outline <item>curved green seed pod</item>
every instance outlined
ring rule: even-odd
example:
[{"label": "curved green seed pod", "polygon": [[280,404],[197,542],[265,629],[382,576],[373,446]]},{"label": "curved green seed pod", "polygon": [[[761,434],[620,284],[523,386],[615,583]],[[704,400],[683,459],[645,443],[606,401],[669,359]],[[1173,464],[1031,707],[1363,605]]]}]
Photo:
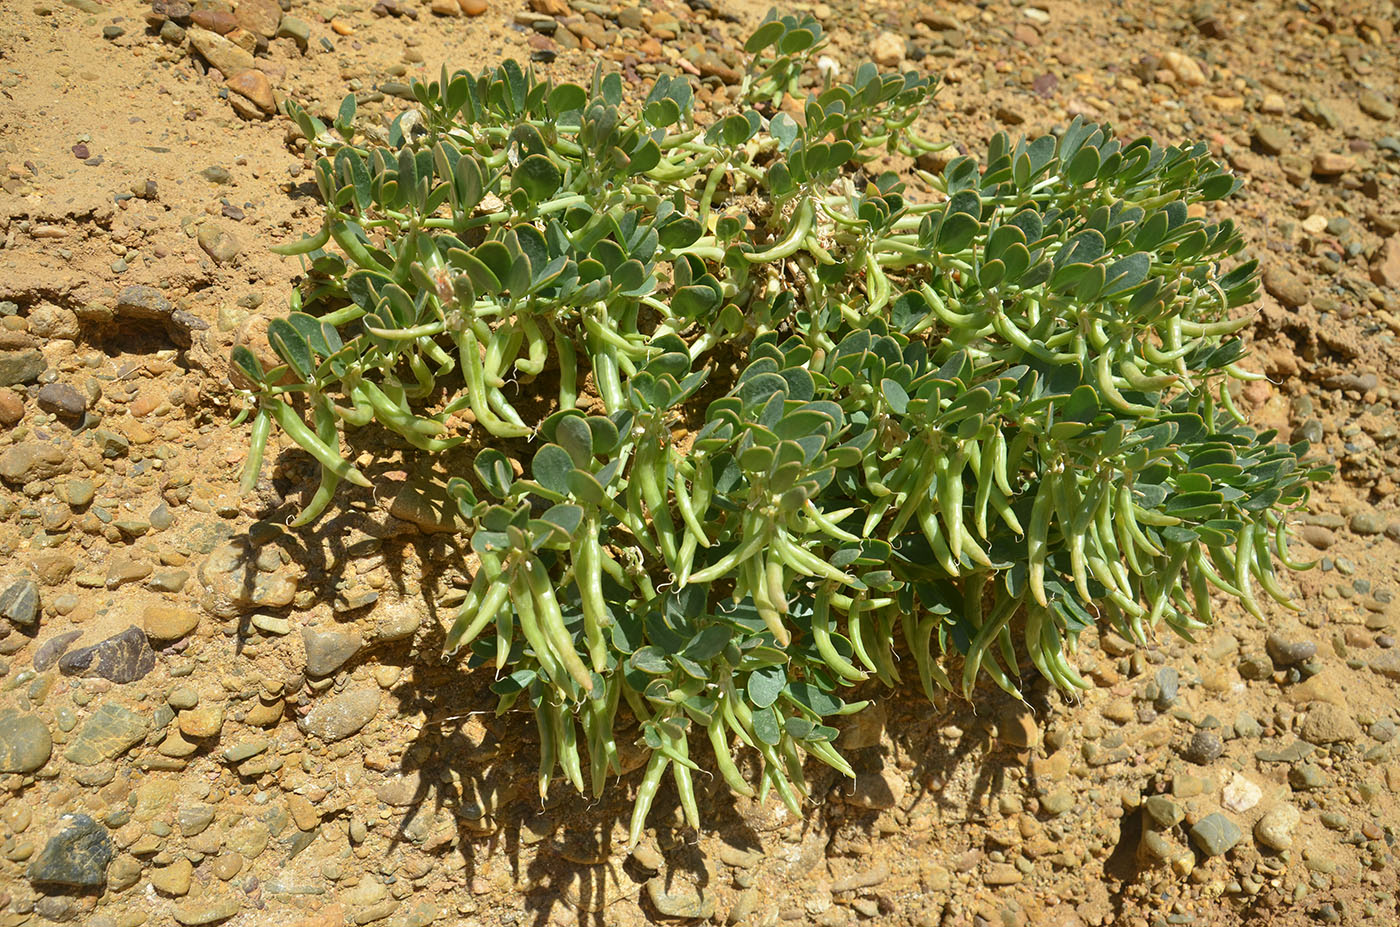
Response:
[{"label": "curved green seed pod", "polygon": [[951,682],[931,652],[932,633],[937,622],[937,618],[930,616],[918,618],[906,612],[901,614],[904,634],[911,652],[915,659],[922,687],[928,699],[933,702],[936,698],[935,684],[944,691],[952,691]]},{"label": "curved green seed pod", "polygon": [[918,516],[919,525],[934,552],[936,561],[948,575],[956,577],[962,572],[957,561],[953,556],[939,529],[937,519],[931,510],[926,506],[920,509]]},{"label": "curved green seed pod", "polygon": [[564,672],[540,627],[532,588],[523,568],[519,566],[508,567],[511,597],[516,619],[521,631],[534,653],[544,677],[555,687],[564,686]]},{"label": "curved green seed pod", "polygon": [[764,251],[744,254],[745,259],[753,263],[768,263],[789,257],[796,252],[810,231],[814,216],[813,199],[809,196],[803,196],[792,218],[789,232],[783,239],[772,247]]},{"label": "curved green seed pod", "polygon": [[726,737],[726,726],[719,722],[706,726],[706,732],[711,744],[717,768],[728,787],[737,794],[752,799],[755,794],[751,786],[743,777],[734,762],[730,747]]},{"label": "curved green seed pod", "polygon": [[557,761],[558,742],[554,728],[555,716],[546,697],[542,697],[540,703],[535,710],[535,717],[540,739],[540,758],[537,776],[538,791],[542,802],[547,799],[548,789]]},{"label": "curved green seed pod", "polygon": [[1286,522],[1283,518],[1279,518],[1274,528],[1273,538],[1274,542],[1274,550],[1281,563],[1291,570],[1300,571],[1312,569],[1318,561],[1298,561],[1291,559],[1288,551]]},{"label": "curved green seed pod", "polygon": [[960,443],[947,458],[939,472],[936,479],[939,513],[947,530],[947,543],[950,551],[959,552],[964,549],[962,508],[964,489],[962,474],[967,462],[967,450]]},{"label": "curved green seed pod", "polygon": [[672,486],[673,492],[682,521],[686,528],[688,533],[700,547],[709,548],[711,544],[694,506],[690,492],[686,485],[686,478],[677,472]]},{"label": "curved green seed pod", "polygon": [[894,660],[892,648],[893,634],[893,620],[891,608],[887,605],[872,609],[869,618],[862,623],[861,632],[866,635],[865,650],[874,660],[877,676],[882,684],[890,688],[900,685],[901,678]]},{"label": "curved green seed pod", "polygon": [[535,611],[548,646],[552,649],[555,656],[584,693],[593,693],[593,676],[579,656],[565,624],[550,582],[543,564],[533,557],[524,562],[521,568],[535,600]]},{"label": "curved green seed pod", "polygon": [[568,780],[581,795],[584,791],[584,783],[582,775],[581,762],[577,745],[577,732],[574,719],[570,713],[565,710],[562,704],[555,702],[550,705],[554,720],[554,731],[558,737],[558,746],[559,764]]},{"label": "curved green seed pod", "polygon": [[295,256],[304,255],[323,248],[330,241],[331,235],[329,224],[323,224],[316,234],[294,242],[271,246],[269,250],[273,253],[282,256]]},{"label": "curved green seed pod", "polygon": [[243,469],[240,484],[240,493],[247,496],[256,486],[272,424],[272,416],[266,407],[260,407],[251,429],[249,453]]},{"label": "curved green seed pod", "polygon": [[[496,620],[497,614],[504,605],[509,596],[509,585],[505,582],[498,581],[489,583],[484,595],[480,599],[479,603],[469,601],[464,603],[447,634],[444,646],[444,652],[450,655],[456,653],[461,647],[470,645],[488,625]],[[478,578],[482,577],[479,570]]]},{"label": "curved green seed pod", "polygon": [[830,592],[826,585],[818,588],[814,599],[812,625],[813,642],[828,667],[838,675],[849,682],[864,682],[868,677],[847,660],[837,651],[831,638],[830,609]]},{"label": "curved green seed pod", "polygon": [[1253,574],[1259,581],[1260,585],[1275,602],[1292,611],[1301,611],[1301,609],[1279,585],[1273,568],[1271,555],[1268,546],[1268,536],[1262,525],[1257,525],[1252,533],[1253,549],[1251,555],[1253,559]]},{"label": "curved green seed pod", "polygon": [[372,487],[370,481],[339,454],[338,450],[332,448],[322,441],[305,423],[286,402],[274,398],[265,398],[263,402],[276,422],[291,439],[315,458],[325,467],[342,479],[366,488]]},{"label": "curved green seed pod", "polygon": [[602,569],[600,558],[597,515],[590,515],[581,526],[579,536],[572,545],[575,583],[579,590],[582,611],[584,618],[586,640],[593,670],[601,675],[606,669],[608,648],[603,631],[611,622],[602,588]]},{"label": "curved green seed pod", "polygon": [[1234,579],[1239,589],[1240,594],[1239,599],[1241,603],[1251,615],[1262,621],[1264,616],[1253,593],[1250,580],[1253,561],[1253,536],[1255,528],[1252,522],[1246,522],[1237,535],[1234,565],[1235,569]]},{"label": "curved green seed pod", "polygon": [[[695,795],[691,770],[684,763],[672,762],[671,769],[685,818],[690,827],[697,830],[700,828],[700,820]],[[679,754],[688,758],[688,750],[686,739],[683,735],[673,740],[673,747]]]},{"label": "curved green seed pod", "polygon": [[849,779],[856,779],[856,773],[849,763],[834,748],[830,742],[817,740],[799,741],[798,746],[808,753]]},{"label": "curved green seed pod", "polygon": [[863,666],[871,673],[877,673],[877,665],[866,649],[863,622],[866,620],[863,597],[857,596],[851,600],[851,604],[847,610],[847,636],[852,645],[853,653]]},{"label": "curved green seed pod", "polygon": [[629,827],[629,850],[634,849],[640,840],[644,826],[667,766],[670,761],[662,752],[654,751],[639,786]]},{"label": "curved green seed pod", "polygon": [[1032,508],[1030,524],[1027,536],[1028,542],[1028,564],[1029,588],[1035,601],[1043,607],[1048,606],[1044,585],[1044,579],[1048,549],[1048,537],[1053,491],[1050,485],[1053,479],[1049,473],[1042,477]]},{"label": "curved green seed pod", "polygon": [[[302,512],[289,523],[289,527],[300,527],[310,523],[318,518],[328,506],[341,481],[338,475],[323,465],[321,479],[317,489]],[[324,396],[318,395],[313,398],[316,429],[317,436],[328,446],[339,441],[338,422],[330,403]]]}]

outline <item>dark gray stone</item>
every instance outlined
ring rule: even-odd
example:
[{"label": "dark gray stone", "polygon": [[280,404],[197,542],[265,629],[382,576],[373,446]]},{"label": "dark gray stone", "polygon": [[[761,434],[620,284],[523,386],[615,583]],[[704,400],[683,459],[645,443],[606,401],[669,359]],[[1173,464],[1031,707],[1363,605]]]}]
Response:
[{"label": "dark gray stone", "polygon": [[68,383],[49,383],[40,388],[35,400],[42,410],[66,419],[81,419],[87,408],[87,397]]},{"label": "dark gray stone", "polygon": [[1315,751],[1317,747],[1300,740],[1298,740],[1283,748],[1266,748],[1255,752],[1255,758],[1261,762],[1270,763],[1295,763],[1306,757]]},{"label": "dark gray stone", "polygon": [[118,295],[116,309],[117,314],[128,318],[164,321],[169,317],[176,307],[156,288],[143,285],[130,285],[122,289]]},{"label": "dark gray stone", "polygon": [[1164,795],[1155,795],[1147,798],[1144,803],[1144,809],[1151,828],[1156,829],[1170,829],[1180,823],[1184,816],[1184,812],[1179,803]]},{"label": "dark gray stone", "polygon": [[1317,648],[1315,643],[1308,641],[1293,641],[1275,633],[1268,635],[1266,642],[1266,651],[1277,666],[1286,667],[1305,662],[1316,655]]},{"label": "dark gray stone", "polygon": [[1218,758],[1223,751],[1223,743],[1221,737],[1213,731],[1201,730],[1196,733],[1183,751],[1184,758],[1193,763],[1200,765],[1206,765]]},{"label": "dark gray stone", "polygon": [[1307,791],[1325,788],[1329,785],[1330,780],[1320,767],[1311,763],[1301,763],[1289,769],[1288,780],[1293,789],[1299,791]]},{"label": "dark gray stone", "polygon": [[96,429],[91,433],[95,444],[100,450],[105,459],[116,459],[127,455],[131,443],[124,435],[104,429]]},{"label": "dark gray stone", "polygon": [[114,313],[118,320],[130,320],[160,323],[173,341],[182,346],[188,346],[191,342],[191,332],[208,329],[208,323],[185,310],[176,308],[157,288],[141,285],[126,286],[120,291]]},{"label": "dark gray stone", "polygon": [[96,644],[67,653],[59,661],[59,670],[64,676],[98,676],[120,684],[134,682],[146,676],[155,666],[155,655],[143,630],[133,626],[120,633]]},{"label": "dark gray stone", "polygon": [[1158,694],[1154,702],[1154,706],[1159,711],[1165,711],[1175,703],[1179,692],[1179,673],[1174,667],[1162,667],[1156,675]]},{"label": "dark gray stone", "polygon": [[70,814],[63,817],[66,827],[50,839],[38,857],[29,867],[28,874],[30,881],[37,885],[57,885],[83,889],[99,887],[105,882],[107,867],[113,855],[113,846],[107,831],[103,826],[85,814]]}]

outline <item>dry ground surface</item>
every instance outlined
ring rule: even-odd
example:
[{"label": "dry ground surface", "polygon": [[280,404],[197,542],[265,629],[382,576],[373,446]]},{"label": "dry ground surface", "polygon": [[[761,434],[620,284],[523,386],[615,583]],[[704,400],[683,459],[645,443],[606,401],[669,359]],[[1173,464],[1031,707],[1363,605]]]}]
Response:
[{"label": "dry ground surface", "polygon": [[312,0],[155,0],[5,0],[0,21],[0,791],[0,924],[196,925],[638,924],[666,920],[741,924],[1076,925],[1398,924],[1395,841],[1400,822],[1400,648],[1396,648],[1400,367],[1400,134],[1396,124],[1399,6],[1389,0],[1184,2],[793,3],[823,20],[843,68],[868,55],[944,76],[946,85],[923,129],[978,152],[994,131],[1043,132],[1079,114],[1112,122],[1121,135],[1206,141],[1245,181],[1227,205],[1266,269],[1252,361],[1272,377],[1241,396],[1254,418],[1310,439],[1341,475],[1315,495],[1298,528],[1322,566],[1293,580],[1302,611],[1271,610],[1266,624],[1232,609],[1198,643],[1086,638],[1077,662],[1098,687],[1074,702],[1038,688],[1028,709],[996,695],[937,707],[898,692],[842,735],[859,780],[819,779],[806,815],[731,797],[718,780],[701,777],[703,831],[685,830],[668,785],[638,851],[621,850],[635,774],[594,805],[558,787],[544,807],[532,794],[535,747],[528,725],[492,716],[484,682],[439,659],[443,619],[435,604],[460,577],[457,541],[406,501],[417,473],[407,466],[302,534],[278,528],[315,480],[308,458],[275,437],[262,492],[242,500],[236,486],[248,433],[231,425],[230,345],[284,308],[299,266],[265,249],[315,227],[317,209],[291,122],[274,111],[288,97],[324,114],[353,91],[371,117],[396,115],[410,79],[532,54],[542,72],[576,79],[601,61],[640,91],[656,73],[692,73],[707,108],[722,108],[741,42],[765,11],[747,0],[619,5],[618,0]]}]

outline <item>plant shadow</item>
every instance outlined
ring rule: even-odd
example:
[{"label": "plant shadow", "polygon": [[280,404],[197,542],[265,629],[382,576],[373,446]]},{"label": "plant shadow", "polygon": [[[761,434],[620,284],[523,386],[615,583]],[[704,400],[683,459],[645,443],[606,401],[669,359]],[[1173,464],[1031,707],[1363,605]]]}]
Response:
[{"label": "plant shadow", "polygon": [[[933,706],[907,683],[895,690],[857,689],[852,697],[878,696],[886,719],[852,749],[837,743],[857,773],[854,781],[811,759],[805,767],[811,798],[800,818],[789,815],[772,795],[765,804],[733,795],[698,747],[695,783],[703,827],[699,833],[684,825],[679,799],[669,775],[657,794],[640,853],[627,853],[628,820],[644,763],[635,722],[623,711],[618,739],[627,772],[610,780],[601,798],[581,795],[556,775],[542,800],[538,784],[539,741],[528,709],[497,716],[491,668],[473,670],[440,655],[454,613],[450,593],[461,588],[471,559],[450,533],[425,533],[419,526],[388,515],[380,493],[347,495],[310,530],[272,530],[297,510],[293,498],[312,474],[295,450],[280,459],[272,487],[280,504],[266,512],[259,547],[275,546],[303,569],[305,595],[317,604],[343,599],[357,545],[374,538],[373,557],[389,576],[378,601],[334,616],[371,626],[386,602],[411,600],[424,618],[410,639],[370,642],[336,673],[338,687],[377,664],[399,667],[389,692],[410,735],[392,745],[390,765],[374,769],[370,781],[392,814],[391,851],[415,846],[475,892],[499,890],[503,877],[532,925],[615,923],[614,904],[636,905],[646,918],[712,916],[717,899],[733,899],[734,888],[718,862],[745,858],[760,870],[797,865],[774,854],[799,854],[807,865],[849,866],[837,858],[889,834],[892,820],[902,827],[921,817],[946,825],[990,823],[1001,796],[1041,792],[1027,750],[1006,746],[997,726],[1027,709],[1041,718],[1050,711],[1047,687],[1028,684],[1025,704],[991,686],[979,692],[976,704],[954,697]],[[365,470],[377,487],[387,487],[392,463]],[[758,770],[757,757],[740,753],[739,767],[752,782]],[[418,513],[425,523],[448,512]],[[979,861],[995,847],[976,847]]]}]

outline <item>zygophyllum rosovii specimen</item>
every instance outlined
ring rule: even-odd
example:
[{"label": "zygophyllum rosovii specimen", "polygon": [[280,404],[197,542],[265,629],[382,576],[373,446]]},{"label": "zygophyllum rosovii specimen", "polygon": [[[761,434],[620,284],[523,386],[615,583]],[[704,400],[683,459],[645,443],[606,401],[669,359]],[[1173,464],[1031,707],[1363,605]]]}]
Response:
[{"label": "zygophyllum rosovii specimen", "polygon": [[1290,566],[1284,517],[1328,471],[1301,462],[1307,448],[1249,428],[1230,400],[1248,316],[1230,312],[1255,298],[1256,263],[1229,261],[1243,246],[1232,224],[1193,218],[1187,207],[1227,196],[1237,185],[1199,146],[1166,149],[1076,121],[1059,135],[1014,143],[998,134],[983,158],[955,157],[939,176],[915,171],[937,194],[916,203],[895,174],[873,172],[870,162],[934,149],[910,128],[935,91],[929,79],[864,67],[803,97],[801,120],[775,110],[824,41],[815,20],[770,16],[746,45],[752,59],[733,112],[700,126],[686,80],[661,77],[639,107],[624,105],[620,76],[596,74],[590,87],[542,82],[514,63],[413,87],[419,105],[383,131],[356,131],[351,97],[331,127],[294,108],[312,150],[325,214],[320,234],[277,250],[304,256],[310,270],[289,314],[267,330],[281,364],[267,371],[246,348],[234,352],[256,414],[247,482],[254,483],[271,423],[321,462],[322,480],[298,522],[314,521],[342,481],[369,482],[341,453],[341,434],[373,425],[408,453],[440,456],[471,440],[475,465],[444,463],[480,566],[448,634],[448,651],[496,668],[501,711],[528,702],[540,726],[542,793],[559,767],[575,788],[599,790],[618,763],[615,733],[624,704],[652,752],[633,815],[634,840],[668,769],[694,826],[692,727],[708,737],[718,770],[736,793],[753,794],[732,752],[744,746],[761,758],[759,785],[799,809],[805,754],[850,774],[828,721],[863,708],[842,695],[869,677],[899,682],[892,651],[901,636],[924,688],[972,691],[980,673],[1018,694],[1020,654],[1057,687],[1084,686],[1065,653],[1094,621],[1139,641],[1165,625],[1185,636],[1209,623],[1213,589],[1259,613],[1259,594],[1287,603],[1274,564]]}]

